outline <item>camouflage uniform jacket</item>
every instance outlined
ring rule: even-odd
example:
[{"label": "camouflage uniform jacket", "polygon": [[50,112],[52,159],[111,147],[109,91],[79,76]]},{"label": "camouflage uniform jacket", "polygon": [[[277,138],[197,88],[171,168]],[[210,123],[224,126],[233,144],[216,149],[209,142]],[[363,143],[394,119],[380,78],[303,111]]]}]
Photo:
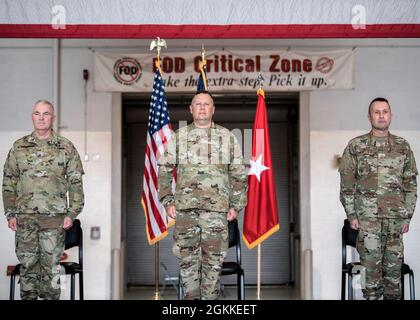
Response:
[{"label": "camouflage uniform jacket", "polygon": [[66,215],[73,219],[81,212],[84,205],[84,197],[82,181],[83,169],[79,154],[71,142],[65,138],[57,135],[53,132],[51,137],[47,140],[38,140],[34,132],[14,142],[4,166],[3,181],[3,199],[6,218],[12,217],[18,214],[42,214],[46,216],[53,216]]},{"label": "camouflage uniform jacket", "polygon": [[[227,212],[231,207],[239,212],[247,203],[247,169],[243,162],[241,149],[234,135],[227,129],[213,123],[209,129],[196,128],[193,123],[178,130],[168,143],[164,154],[159,160],[159,199],[165,207],[174,204],[178,210],[193,209],[201,209],[213,211]],[[174,169],[176,169],[176,189],[174,195],[172,191],[172,178]]]},{"label": "camouflage uniform jacket", "polygon": [[415,210],[417,195],[417,186],[416,177],[418,173],[413,153],[407,141],[400,137],[390,134],[386,143],[382,146],[376,143],[371,133],[351,139],[347,146],[342,157],[339,170],[341,175],[340,199],[344,207],[349,220],[357,219],[386,218],[396,218],[405,219],[408,224]]}]

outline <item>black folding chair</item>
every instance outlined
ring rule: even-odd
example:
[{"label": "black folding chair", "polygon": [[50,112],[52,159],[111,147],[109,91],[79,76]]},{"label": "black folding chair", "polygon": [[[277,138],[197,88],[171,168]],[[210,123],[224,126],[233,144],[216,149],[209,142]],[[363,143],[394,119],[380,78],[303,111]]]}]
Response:
[{"label": "black folding chair", "polygon": [[[347,276],[347,286],[348,292],[347,296],[349,300],[353,300],[353,289],[352,284],[354,275],[360,274],[361,266],[360,262],[347,262],[347,246],[356,247],[356,243],[357,239],[358,231],[351,228],[348,219],[344,219],[344,224],[342,228],[342,264],[341,287],[341,300],[346,300],[346,274]],[[404,276],[408,274],[409,275],[410,293],[410,300],[415,300],[415,293],[414,274],[412,269],[408,265],[403,262],[401,272],[401,299],[404,300]]]},{"label": "black folding chair", "polygon": [[79,276],[79,299],[84,301],[83,275],[83,232],[81,226],[80,220],[75,219],[71,228],[66,230],[65,237],[65,250],[75,247],[78,247],[78,262],[63,262],[59,263],[64,267],[66,274],[71,275],[71,300],[75,300],[75,277],[77,273]]},{"label": "black folding chair", "polygon": [[[71,275],[71,300],[75,300],[75,275],[79,273],[79,292],[80,300],[84,300],[83,287],[83,234],[81,226],[80,220],[74,219],[72,227],[65,231],[65,250],[78,246],[78,262],[60,262],[60,265],[64,267],[65,273]],[[10,273],[11,278],[10,283],[10,294],[9,299],[14,301],[15,293],[15,287],[16,277],[20,275],[21,264],[16,264],[13,268]]]}]

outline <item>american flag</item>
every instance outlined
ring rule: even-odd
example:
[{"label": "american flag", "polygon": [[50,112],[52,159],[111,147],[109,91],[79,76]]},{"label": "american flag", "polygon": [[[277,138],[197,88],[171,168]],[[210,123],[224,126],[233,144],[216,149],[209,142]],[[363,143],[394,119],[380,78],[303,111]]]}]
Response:
[{"label": "american flag", "polygon": [[143,182],[143,190],[141,200],[146,218],[146,231],[148,240],[151,245],[164,238],[168,233],[168,228],[170,225],[166,211],[162,204],[159,202],[158,193],[158,167],[157,162],[164,150],[165,145],[168,141],[171,135],[171,128],[166,97],[164,91],[164,83],[159,69],[157,69],[154,76],[153,88],[150,105],[149,114],[147,136],[147,143],[145,155],[145,160]]}]

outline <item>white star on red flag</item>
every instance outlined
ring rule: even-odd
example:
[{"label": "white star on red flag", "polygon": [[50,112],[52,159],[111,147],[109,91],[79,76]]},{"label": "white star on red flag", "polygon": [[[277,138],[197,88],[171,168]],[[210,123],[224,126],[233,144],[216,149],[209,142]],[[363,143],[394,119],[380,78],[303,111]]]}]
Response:
[{"label": "white star on red flag", "polygon": [[260,177],[263,171],[270,169],[271,168],[267,167],[263,164],[262,163],[262,154],[260,154],[256,161],[250,160],[251,167],[249,171],[248,175],[255,175],[258,181],[260,182]]}]

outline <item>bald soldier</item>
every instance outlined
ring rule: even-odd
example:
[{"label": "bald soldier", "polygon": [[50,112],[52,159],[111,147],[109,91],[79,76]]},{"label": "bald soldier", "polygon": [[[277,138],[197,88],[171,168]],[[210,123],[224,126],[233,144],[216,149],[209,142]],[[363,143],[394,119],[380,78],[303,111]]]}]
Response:
[{"label": "bald soldier", "polygon": [[[159,160],[159,199],[166,209],[169,216],[176,219],[173,251],[179,260],[181,281],[185,295],[185,299],[201,299],[206,300],[218,298],[220,289],[220,277],[222,265],[228,246],[228,221],[236,219],[239,212],[246,205],[247,195],[247,171],[242,160],[242,151],[234,135],[227,129],[214,123],[212,119],[215,109],[212,97],[207,93],[199,93],[194,96],[190,106],[190,111],[193,117],[193,122],[189,125],[178,130],[174,138],[169,141],[168,146],[164,154]],[[174,169],[177,173],[176,189],[174,194],[172,191],[172,178]]]},{"label": "bald soldier", "polygon": [[63,137],[58,136],[52,129],[53,122],[55,118],[53,105],[45,100],[40,100],[35,103],[32,111],[33,133],[16,141],[9,152],[4,166],[3,181],[3,194],[4,209],[9,228],[15,231],[16,256],[21,264],[20,275],[20,290],[21,298],[27,300],[34,300],[39,297],[45,299],[60,299],[60,287],[59,283],[60,269],[59,261],[64,249],[64,236],[65,230],[71,227],[74,219],[80,214],[84,205],[84,196],[82,182],[83,168],[78,152],[70,141]]},{"label": "bald soldier", "polygon": [[387,100],[383,98],[376,98],[369,104],[368,117],[372,128],[369,133],[355,138],[350,141],[345,150],[340,164],[341,184],[340,199],[346,212],[351,228],[358,229],[357,249],[360,255],[361,264],[365,269],[365,285],[362,290],[365,298],[369,300],[378,299],[392,300],[401,298],[401,269],[403,258],[403,234],[409,231],[409,224],[414,212],[417,198],[417,170],[414,156],[406,139],[390,134],[389,129],[392,117],[391,108]]}]

